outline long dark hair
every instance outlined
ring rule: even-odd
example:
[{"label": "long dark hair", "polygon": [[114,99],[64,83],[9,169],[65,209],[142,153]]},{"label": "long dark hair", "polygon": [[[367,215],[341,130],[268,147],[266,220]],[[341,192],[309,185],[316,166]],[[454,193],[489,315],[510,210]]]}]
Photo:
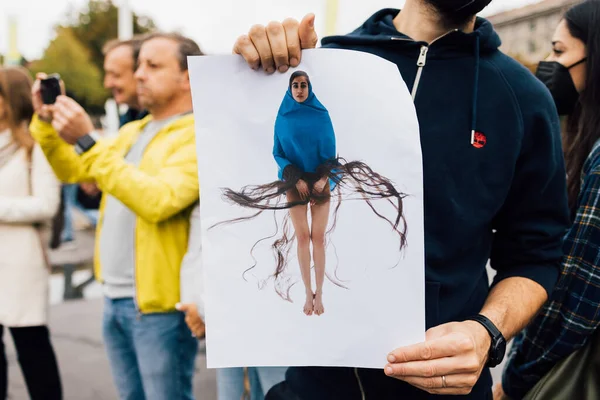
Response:
[{"label": "long dark hair", "polygon": [[[336,227],[338,212],[343,200],[348,201],[358,200],[365,202],[376,216],[389,224],[392,232],[398,235],[400,252],[407,246],[407,224],[404,214],[403,199],[408,195],[397,190],[391,180],[375,171],[365,163],[357,160],[348,162],[339,156],[338,158],[325,163],[317,168],[317,175],[326,176],[337,185],[333,193],[324,195],[312,193],[308,199],[292,202],[284,201],[283,196],[290,190],[294,190],[297,181],[302,177],[298,173],[286,180],[278,180],[267,184],[246,186],[238,191],[227,188],[222,189],[223,199],[231,204],[258,211],[251,215],[217,223],[209,228],[209,230],[221,225],[251,220],[268,210],[277,211],[307,204],[313,200],[317,203],[330,200],[334,203],[332,223],[325,235],[329,237]],[[271,276],[275,282],[275,291],[284,299],[290,301],[290,290],[293,285],[285,275],[289,257],[296,234],[290,230],[290,213],[286,214],[280,228],[275,217],[275,233],[256,242],[250,251],[254,264],[244,272],[244,275],[258,265],[253,253],[256,247],[264,241],[275,238],[271,246],[276,263],[275,270]],[[377,209],[373,202],[382,199],[392,206],[395,211],[394,219],[390,219]],[[333,276],[326,271],[326,277],[337,286],[346,288],[338,277],[336,265]],[[331,240],[326,240],[327,245],[331,244]],[[259,285],[264,287],[266,280]]]},{"label": "long dark hair", "polygon": [[27,152],[29,158],[35,142],[29,131],[29,125],[34,113],[31,91],[33,82],[26,69],[19,67],[5,67],[0,69],[0,95],[4,100],[9,127],[11,131],[13,141],[20,147],[25,148]]},{"label": "long dark hair", "polygon": [[579,101],[574,111],[567,118],[563,139],[566,167],[568,178],[568,190],[569,206],[573,214],[576,210],[581,183],[581,175],[584,164],[594,144],[600,137],[600,28],[592,26],[600,21],[600,0],[588,0],[569,9],[564,17],[571,35],[580,40],[586,45],[586,71],[585,86],[579,97]]}]

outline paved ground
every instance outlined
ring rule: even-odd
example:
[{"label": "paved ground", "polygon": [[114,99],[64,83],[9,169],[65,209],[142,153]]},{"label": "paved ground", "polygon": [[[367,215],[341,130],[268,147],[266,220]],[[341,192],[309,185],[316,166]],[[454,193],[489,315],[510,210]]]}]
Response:
[{"label": "paved ground", "polygon": [[[117,398],[104,349],[101,334],[102,301],[100,286],[95,282],[84,285],[81,289],[82,299],[65,301],[65,294],[76,295],[72,287],[85,283],[91,276],[91,262],[93,255],[94,234],[78,212],[75,216],[75,243],[49,252],[49,257],[54,272],[50,280],[50,327],[54,346],[57,356],[63,384],[65,400],[113,400]],[[215,371],[206,368],[203,340],[199,343],[200,351],[197,359],[194,383],[196,400],[216,400]],[[9,366],[9,400],[28,400],[28,396],[9,334],[4,336],[7,347],[7,359]],[[72,270],[62,268],[64,264],[80,265]]]},{"label": "paved ground", "polygon": [[[102,302],[100,298],[91,300],[74,300],[52,307],[50,325],[54,347],[57,354],[64,390],[64,400],[110,400],[117,399],[103,345],[101,334],[101,324]],[[200,400],[216,400],[215,371],[206,369],[203,342],[200,342],[200,351],[197,359],[194,383],[196,399]],[[28,395],[21,374],[11,340],[5,340],[8,348],[9,380],[10,400],[28,400]]]}]

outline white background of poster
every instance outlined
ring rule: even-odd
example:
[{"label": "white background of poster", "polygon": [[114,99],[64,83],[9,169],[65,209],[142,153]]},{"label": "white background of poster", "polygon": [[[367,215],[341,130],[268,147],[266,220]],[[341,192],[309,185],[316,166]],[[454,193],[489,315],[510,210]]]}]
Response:
[{"label": "white background of poster", "polygon": [[[340,366],[383,368],[388,352],[395,348],[423,341],[425,328],[422,160],[417,119],[411,97],[395,65],[369,54],[339,50],[304,50],[301,66],[284,74],[267,75],[250,69],[239,56],[190,57],[189,61],[196,128],[200,185],[205,302],[207,330],[207,362],[209,368],[241,366]],[[264,184],[277,179],[277,167],[272,155],[275,117],[288,86],[289,75],[298,69],[308,72],[316,96],[329,111],[335,130],[338,154],[348,160],[360,160],[393,181],[397,189],[409,195],[404,201],[404,211],[408,226],[408,245],[401,255],[398,251],[399,237],[362,201],[345,201],[339,210],[337,227],[331,236],[338,258],[331,245],[327,252],[328,272],[339,262],[338,275],[349,289],[339,288],[326,279],[323,289],[324,315],[303,315],[304,289],[295,255],[295,242],[287,273],[296,282],[291,291],[292,303],[283,300],[275,292],[272,279],[260,290],[258,285],[274,272],[275,264],[270,247],[274,239],[265,241],[254,252],[259,265],[242,278],[242,274],[254,263],[249,250],[258,240],[275,233],[274,212],[270,211],[251,221],[208,228],[218,222],[252,214],[253,210],[244,209],[222,201],[221,188],[239,189],[247,185]],[[374,203],[390,219],[394,215],[390,206],[380,199]],[[279,222],[287,210],[275,212]]]}]

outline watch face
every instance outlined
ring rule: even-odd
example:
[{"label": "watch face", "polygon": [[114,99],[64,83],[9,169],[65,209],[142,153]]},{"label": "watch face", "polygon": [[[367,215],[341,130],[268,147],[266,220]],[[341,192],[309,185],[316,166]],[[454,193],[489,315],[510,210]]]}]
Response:
[{"label": "watch face", "polygon": [[89,135],[85,135],[85,136],[80,137],[76,142],[81,148],[84,152],[89,150],[96,143],[94,139]]},{"label": "watch face", "polygon": [[503,339],[501,337],[493,347],[492,352],[492,356],[493,360],[490,360],[495,364],[494,366],[501,363],[504,357],[506,349],[506,341]]}]

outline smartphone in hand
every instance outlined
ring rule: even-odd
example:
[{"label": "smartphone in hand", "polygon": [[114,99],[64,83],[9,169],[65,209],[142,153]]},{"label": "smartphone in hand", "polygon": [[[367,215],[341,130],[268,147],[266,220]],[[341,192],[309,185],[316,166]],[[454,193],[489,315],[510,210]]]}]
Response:
[{"label": "smartphone in hand", "polygon": [[42,80],[40,85],[42,101],[45,104],[54,104],[58,96],[61,95],[60,78],[60,74],[53,74]]}]

